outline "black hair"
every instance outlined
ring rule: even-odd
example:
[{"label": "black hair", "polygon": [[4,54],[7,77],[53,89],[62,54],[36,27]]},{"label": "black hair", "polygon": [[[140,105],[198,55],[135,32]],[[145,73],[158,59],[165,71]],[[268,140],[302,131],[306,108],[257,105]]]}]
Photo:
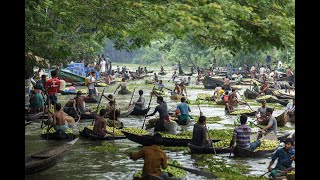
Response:
[{"label": "black hair", "polygon": [[111,99],[113,98],[113,97],[110,93],[107,97]]},{"label": "black hair", "polygon": [[228,95],[229,93],[229,91],[225,91],[225,95]]},{"label": "black hair", "polygon": [[152,138],[154,146],[155,145],[161,145],[162,141],[162,135],[158,133],[155,133]]},{"label": "black hair", "polygon": [[292,138],[288,138],[285,140],[285,144],[290,143],[292,145],[294,145],[294,139]]},{"label": "black hair", "polygon": [[125,78],[122,78],[123,83],[125,80]]},{"label": "black hair", "polygon": [[185,97],[181,97],[181,102],[185,102],[186,100],[186,98]]},{"label": "black hair", "polygon": [[243,124],[246,124],[247,120],[247,115],[243,114],[241,114],[240,119],[241,126]]},{"label": "black hair", "polygon": [[270,112],[272,115],[273,111],[273,108],[268,108],[267,107],[266,112]]},{"label": "black hair", "polygon": [[61,108],[61,103],[56,103],[55,107],[58,112]]},{"label": "black hair", "polygon": [[204,123],[206,121],[206,117],[204,116],[200,116],[198,122],[200,123]]},{"label": "black hair", "polygon": [[217,88],[219,85],[219,83],[216,83]]},{"label": "black hair", "polygon": [[47,77],[46,76],[44,73],[41,77],[42,79]]},{"label": "black hair", "polygon": [[163,97],[162,96],[158,96],[157,99],[158,100],[161,102],[163,102]]},{"label": "black hair", "polygon": [[138,92],[140,96],[141,95],[143,94],[143,90],[139,90]]},{"label": "black hair", "polygon": [[52,77],[56,77],[57,76],[57,72],[58,71],[55,70],[51,71],[51,75]]},{"label": "black hair", "polygon": [[106,113],[107,112],[106,109],[101,109],[100,112],[100,116],[104,116]]}]

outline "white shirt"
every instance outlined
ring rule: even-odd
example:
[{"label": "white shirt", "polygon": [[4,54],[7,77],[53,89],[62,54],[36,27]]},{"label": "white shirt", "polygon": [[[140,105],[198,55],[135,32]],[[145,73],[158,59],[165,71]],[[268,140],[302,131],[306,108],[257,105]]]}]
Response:
[{"label": "white shirt", "polygon": [[62,78],[60,81],[60,88],[59,89],[60,91],[64,91],[66,86],[66,80],[65,82]]},{"label": "white shirt", "polygon": [[252,66],[250,70],[253,71],[255,71],[255,66]]},{"label": "white shirt", "polygon": [[261,67],[260,70],[260,74],[264,74],[266,70],[264,67]]},{"label": "white shirt", "polygon": [[286,111],[291,111],[295,110],[295,105],[293,105],[293,102],[291,102],[287,104],[285,111],[288,112]]},{"label": "white shirt", "polygon": [[88,80],[92,82],[90,84],[89,82],[88,88],[90,89],[94,89],[94,84],[96,81],[95,77],[94,77],[90,75],[88,78],[90,79]]},{"label": "white shirt", "polygon": [[104,60],[103,59],[100,63],[100,72],[103,72],[103,74],[106,70],[106,61]]},{"label": "white shirt", "polygon": [[282,67],[282,62],[280,60],[278,63],[278,69]]}]

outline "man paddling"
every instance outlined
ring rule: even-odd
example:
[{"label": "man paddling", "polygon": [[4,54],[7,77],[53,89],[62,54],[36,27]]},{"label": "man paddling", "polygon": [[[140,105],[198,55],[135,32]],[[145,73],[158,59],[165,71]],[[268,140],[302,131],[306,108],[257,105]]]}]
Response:
[{"label": "man paddling", "polygon": [[205,147],[209,147],[213,145],[212,144],[210,140],[209,140],[207,128],[205,127],[206,121],[206,117],[204,116],[200,116],[197,123],[194,125],[192,137],[191,142],[191,144],[193,144],[197,146]]},{"label": "man paddling", "polygon": [[157,103],[160,105],[156,106],[156,107],[153,113],[150,114],[145,116],[146,117],[155,115],[156,112],[159,112],[160,119],[156,121],[154,130],[155,132],[160,131],[166,131],[165,125],[164,127],[165,122],[169,122],[169,116],[168,112],[167,103],[163,101],[163,97],[161,96],[157,96],[156,94],[157,98]]},{"label": "man paddling", "polygon": [[168,177],[168,174],[164,172],[161,172],[161,169],[166,169],[168,165],[167,164],[167,156],[164,151],[160,148],[160,146],[162,142],[162,137],[159,133],[155,133],[152,138],[153,142],[153,145],[144,147],[138,152],[133,152],[129,153],[129,155],[130,159],[135,160],[142,158],[144,159],[144,164],[142,172],[142,178],[140,179],[149,179],[145,176],[151,175],[160,177],[164,179]]}]

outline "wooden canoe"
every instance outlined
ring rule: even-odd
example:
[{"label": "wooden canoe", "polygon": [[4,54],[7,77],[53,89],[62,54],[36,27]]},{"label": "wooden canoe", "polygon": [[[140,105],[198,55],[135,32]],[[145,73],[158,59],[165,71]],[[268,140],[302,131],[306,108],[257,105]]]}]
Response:
[{"label": "wooden canoe", "polygon": [[150,109],[151,108],[146,108],[148,109],[138,110],[137,109],[131,112],[130,115],[142,116],[147,114]]},{"label": "wooden canoe", "polygon": [[226,147],[202,147],[194,145],[190,143],[189,142],[188,146],[191,152],[191,154],[215,154],[215,151],[217,154],[230,153],[231,149],[232,148]]},{"label": "wooden canoe", "polygon": [[[105,136],[107,137],[102,137],[94,134],[93,131],[94,130],[91,130],[86,127],[83,127],[85,128],[81,131],[79,131],[80,136],[84,138],[87,138],[91,140],[113,140],[113,136],[111,135]],[[114,136],[114,138],[115,140],[120,139],[125,139],[128,137],[124,136]]]},{"label": "wooden canoe", "polygon": [[85,82],[85,77],[78,75],[70,71],[63,69],[61,69],[60,72],[60,76],[67,82]]},{"label": "wooden canoe", "polygon": [[294,115],[290,117],[289,116],[288,121],[291,123],[295,123],[295,115]]},{"label": "wooden canoe", "polygon": [[233,151],[234,156],[237,157],[246,157],[250,158],[255,157],[268,157],[276,150],[278,149],[276,148],[269,150],[257,150],[253,151],[236,146],[235,147]]},{"label": "wooden canoe", "polygon": [[219,84],[220,87],[223,87],[224,85],[224,84],[223,80],[207,76],[205,76],[202,82],[203,82],[204,88],[207,89],[214,89],[216,88],[216,84]]},{"label": "wooden canoe", "polygon": [[164,72],[160,72],[157,74],[162,75],[166,75],[168,73]]},{"label": "wooden canoe", "polygon": [[256,101],[260,103],[262,103],[265,99],[266,103],[273,103],[277,102],[277,99],[272,97],[271,97],[264,99],[260,99],[258,98],[260,97],[256,98]]},{"label": "wooden canoe", "polygon": [[133,177],[133,180],[180,180],[182,179],[175,178],[171,176],[173,175],[169,174],[169,177],[166,177],[166,179],[163,178],[158,176],[150,175],[146,175],[142,177]]},{"label": "wooden canoe", "polygon": [[280,127],[284,127],[286,123],[287,123],[289,118],[286,112],[284,111],[283,113],[276,117],[275,118],[277,121],[277,126]]},{"label": "wooden canoe", "polygon": [[75,139],[76,137],[76,135],[74,134],[70,134],[66,133],[61,130],[57,130],[59,131],[55,131],[54,133],[48,132],[50,133],[41,133],[41,137],[44,139],[53,140],[71,139]]},{"label": "wooden canoe", "polygon": [[[131,133],[124,131],[121,132],[130,140],[140,144],[144,146],[148,146],[152,145],[153,141],[152,140],[152,136],[150,135],[140,135]],[[170,138],[166,138],[164,137],[162,141],[161,145],[166,146],[179,146],[186,147],[189,145],[187,144],[191,142],[191,139],[184,139]],[[212,140],[213,144],[215,142],[221,141],[219,140]]]},{"label": "wooden canoe", "polygon": [[288,134],[277,136],[277,138],[280,142],[284,142],[290,134],[289,132]]},{"label": "wooden canoe", "polygon": [[26,126],[32,123],[32,121],[25,121],[25,126]]},{"label": "wooden canoe", "polygon": [[42,112],[40,112],[36,114],[25,114],[25,120],[28,121],[35,121],[39,119],[39,118],[43,116],[44,113]]},{"label": "wooden canoe", "polygon": [[276,102],[284,106],[287,106],[288,102],[289,104],[289,99],[277,99]]},{"label": "wooden canoe", "polygon": [[25,174],[33,174],[41,172],[53,166],[59,161],[69,152],[71,148],[79,138],[77,138],[69,142],[54,148],[49,148],[45,150],[27,155],[25,157]]},{"label": "wooden canoe", "polygon": [[91,98],[87,96],[87,97],[84,98],[85,103],[98,103],[98,100],[92,97],[93,98]]},{"label": "wooden canoe", "polygon": [[226,101],[222,100],[218,99],[220,100],[217,100],[215,101],[217,105],[226,105]]},{"label": "wooden canoe", "polygon": [[278,81],[286,81],[295,82],[295,75],[290,75],[292,76],[288,76],[278,79],[276,80]]},{"label": "wooden canoe", "polygon": [[244,92],[244,96],[248,99],[256,99],[259,95],[260,94],[254,91],[249,90],[251,89],[246,89]]}]

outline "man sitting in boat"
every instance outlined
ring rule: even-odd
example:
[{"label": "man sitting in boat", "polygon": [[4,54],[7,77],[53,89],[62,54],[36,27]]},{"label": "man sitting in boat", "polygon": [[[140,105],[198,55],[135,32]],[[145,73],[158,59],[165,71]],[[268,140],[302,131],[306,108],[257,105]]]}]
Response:
[{"label": "man sitting in boat", "polygon": [[109,117],[109,120],[107,122],[108,126],[114,127],[112,126],[115,125],[115,127],[119,128],[123,128],[124,126],[122,122],[121,123],[119,119],[120,115],[120,109],[116,106],[114,104],[115,102],[114,101],[110,101],[109,104],[108,110],[106,114],[106,117]]},{"label": "man sitting in boat", "polygon": [[287,104],[286,109],[285,110],[287,114],[289,117],[289,118],[295,115],[295,98],[293,98],[293,101]]},{"label": "man sitting in boat", "polygon": [[108,133],[112,135],[114,133],[107,131],[107,122],[105,118],[104,120],[105,113],[106,115],[106,111],[105,109],[101,109],[99,113],[99,115],[96,115],[93,129],[93,133],[97,135],[102,137],[106,137]]},{"label": "man sitting in boat", "polygon": [[[257,119],[257,121],[264,122],[262,121],[267,121],[266,109],[268,108],[266,105],[266,101],[264,101],[266,100],[262,101],[262,106],[257,109],[259,110],[257,110],[255,115]],[[260,117],[258,115],[259,113]]]},{"label": "man sitting in boat", "polygon": [[134,110],[132,111],[139,111],[145,109],[145,99],[143,95],[143,90],[139,90],[139,92],[138,92],[140,96],[139,97],[137,101],[132,103],[135,105],[134,107]]},{"label": "man sitting in boat", "polygon": [[160,69],[160,73],[164,73],[164,69],[162,65],[161,65]]},{"label": "man sitting in boat", "polygon": [[144,71],[147,75],[148,71],[146,67],[145,68],[144,66]]},{"label": "man sitting in boat", "polygon": [[244,149],[248,149],[252,151],[253,151],[261,145],[261,141],[259,140],[262,136],[262,133],[259,133],[256,141],[250,143],[251,128],[246,125],[247,121],[247,116],[243,114],[241,114],[240,119],[240,126],[236,127],[233,132],[233,136],[231,141],[230,142],[230,147],[233,148],[235,143],[236,143],[236,146]]},{"label": "man sitting in boat", "polygon": [[[66,119],[66,115],[62,109],[61,110],[61,105],[60,103],[56,103],[55,109],[55,113],[52,113],[53,114],[53,126],[56,131],[61,130],[64,132],[68,129],[68,124]],[[51,113],[50,111],[49,112]]]},{"label": "man sitting in boat", "polygon": [[216,83],[216,88],[214,90],[213,97],[212,95],[212,100],[217,101],[215,100],[219,99],[224,92],[224,91],[220,85],[218,84],[220,83]]},{"label": "man sitting in boat", "polygon": [[156,85],[159,87],[156,89],[163,92],[164,87],[165,89],[165,84],[164,86],[162,79],[161,81],[160,79]]},{"label": "man sitting in boat", "polygon": [[165,122],[169,122],[169,116],[168,112],[167,103],[163,101],[163,97],[161,96],[157,96],[156,94],[157,98],[157,103],[160,105],[157,105],[153,113],[150,114],[145,116],[146,117],[155,115],[156,112],[159,112],[160,119],[158,120],[157,121],[155,124],[154,132],[161,131],[166,131],[164,124]]},{"label": "man sitting in boat", "polygon": [[175,70],[172,76],[173,83],[174,81],[175,83],[175,78],[179,77],[178,76],[176,71]]},{"label": "man sitting in boat", "polygon": [[171,95],[179,94],[177,95],[181,95],[181,88],[178,82],[175,82],[175,88],[173,90],[173,94]]},{"label": "man sitting in boat", "polygon": [[273,95],[272,91],[269,89],[269,85],[266,80],[265,82],[264,80],[264,82],[260,88],[259,93],[261,95]]},{"label": "man sitting in boat", "polygon": [[262,129],[265,135],[266,134],[272,132],[274,132],[275,135],[277,135],[277,120],[273,117],[272,112],[273,114],[273,110],[272,108],[268,108],[266,109],[266,113],[268,120],[268,125],[264,128]]},{"label": "man sitting in boat", "polygon": [[186,95],[187,94],[186,90],[186,86],[184,82],[185,81],[181,81],[179,85],[180,87],[181,92],[180,93],[183,97],[185,92]]},{"label": "man sitting in boat", "polygon": [[[295,148],[293,148],[294,144],[294,140],[291,138],[287,138],[285,141],[285,147],[279,149],[272,155],[271,159],[272,159],[268,167],[268,170],[272,173],[268,176],[273,179],[277,179],[277,177],[284,176],[286,176],[287,173],[286,172],[290,171],[292,168],[292,163],[295,159]],[[278,159],[275,168],[271,168],[274,163],[276,159]]]},{"label": "man sitting in boat", "polygon": [[121,88],[118,92],[118,94],[129,94],[130,92],[131,91],[127,90],[127,81],[126,83],[125,78],[122,78],[122,81],[118,86],[115,91],[117,91],[117,90],[120,86]]},{"label": "man sitting in boat", "polygon": [[181,98],[181,102],[177,107],[176,111],[180,112],[181,113],[175,115],[179,118],[178,119],[177,123],[180,125],[185,125],[189,124],[190,121],[189,112],[191,112],[191,110],[189,106],[186,102],[186,98],[184,97]]},{"label": "man sitting in boat", "polygon": [[226,90],[230,90],[231,89],[230,86],[230,80],[228,76],[226,76],[224,80],[224,89]]},{"label": "man sitting in boat", "polygon": [[253,86],[252,90],[255,92],[259,93],[259,87],[256,81],[253,81]]},{"label": "man sitting in boat", "polygon": [[234,110],[234,106],[236,106],[236,105],[241,103],[244,104],[245,104],[245,102],[239,101],[236,94],[237,91],[234,89],[232,89],[232,91],[228,96],[227,102],[226,103],[226,107],[225,109],[229,112],[233,111]]},{"label": "man sitting in boat", "polygon": [[142,158],[144,159],[144,164],[142,172],[142,179],[149,179],[148,175],[150,175],[160,177],[166,179],[168,176],[168,174],[164,172],[161,172],[161,169],[166,169],[168,165],[167,164],[167,156],[165,152],[160,148],[160,146],[162,142],[162,137],[159,133],[155,133],[152,138],[153,142],[153,146],[146,146],[142,148],[143,149],[138,152],[130,152],[129,155],[130,159],[135,160]]},{"label": "man sitting in boat", "polygon": [[157,74],[155,72],[153,78],[153,83],[157,83],[159,79],[158,78]]},{"label": "man sitting in boat", "polygon": [[204,116],[200,116],[197,123],[195,125],[194,123],[193,132],[191,143],[192,144],[197,146],[206,147],[210,147],[212,146],[212,142],[209,140],[207,128],[205,127],[206,121],[206,117]]}]

